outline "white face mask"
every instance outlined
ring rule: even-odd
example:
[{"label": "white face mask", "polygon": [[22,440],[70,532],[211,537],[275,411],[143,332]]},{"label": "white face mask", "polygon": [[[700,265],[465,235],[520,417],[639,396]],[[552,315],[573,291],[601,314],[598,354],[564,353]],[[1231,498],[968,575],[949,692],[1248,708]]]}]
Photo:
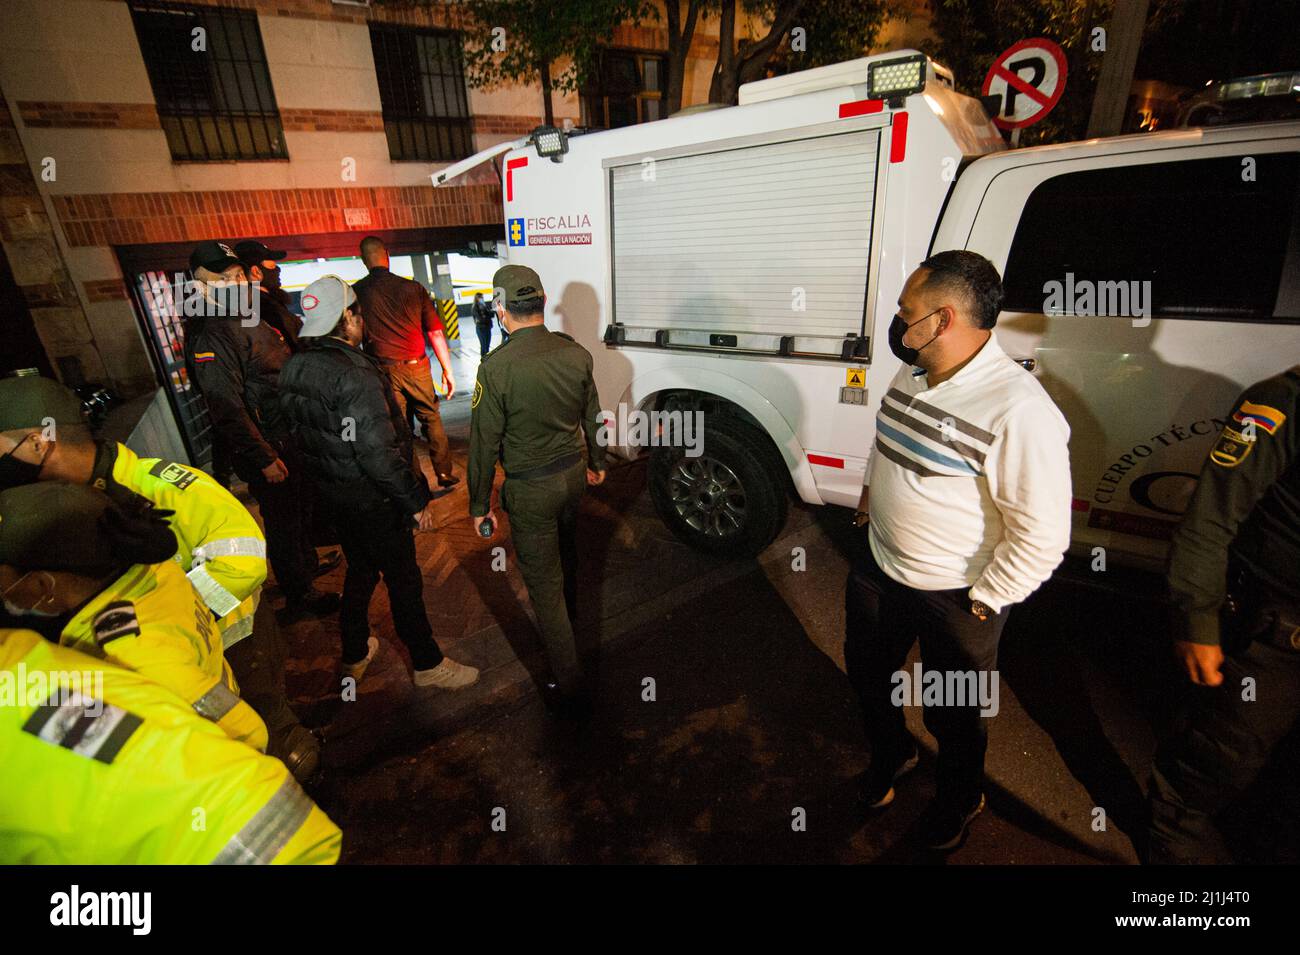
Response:
[{"label": "white face mask", "polygon": [[[41,618],[53,618],[59,616],[58,612],[42,609],[49,606],[53,603],[56,585],[54,577],[46,571],[33,571],[23,575],[8,588],[4,591],[3,604],[6,612],[13,616],[27,616]],[[11,602],[8,596],[24,580],[33,573],[41,573],[49,580],[48,592],[37,602],[36,606],[28,608],[20,606]]]}]

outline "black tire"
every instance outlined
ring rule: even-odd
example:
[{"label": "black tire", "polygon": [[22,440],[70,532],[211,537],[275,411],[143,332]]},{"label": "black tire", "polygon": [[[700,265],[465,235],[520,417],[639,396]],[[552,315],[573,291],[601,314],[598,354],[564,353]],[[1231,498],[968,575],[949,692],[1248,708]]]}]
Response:
[{"label": "black tire", "polygon": [[742,421],[721,416],[710,416],[704,427],[702,454],[696,458],[687,457],[682,448],[658,448],[652,453],[649,468],[649,489],[657,513],[676,537],[694,548],[711,553],[738,557],[755,555],[769,544],[784,525],[788,511],[788,469],[767,436]]}]

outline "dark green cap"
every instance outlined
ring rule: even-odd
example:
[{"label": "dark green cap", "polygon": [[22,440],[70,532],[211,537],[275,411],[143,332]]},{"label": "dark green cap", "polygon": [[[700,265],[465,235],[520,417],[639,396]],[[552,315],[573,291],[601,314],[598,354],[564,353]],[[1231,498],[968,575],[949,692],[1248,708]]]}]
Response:
[{"label": "dark green cap", "polygon": [[534,270],[525,266],[512,264],[502,267],[496,271],[493,278],[494,298],[498,296],[507,308],[544,298],[545,293],[540,278]]},{"label": "dark green cap", "polygon": [[31,570],[69,571],[95,576],[138,563],[153,564],[169,559],[177,550],[176,540],[165,520],[170,512],[155,510],[142,499],[134,509],[115,505],[106,494],[89,486],[53,481],[44,481],[0,491],[0,563]]},{"label": "dark green cap", "polygon": [[20,376],[0,379],[0,431],[7,431],[43,427],[50,418],[57,424],[80,424],[84,422],[81,399],[71,390],[52,379],[36,376]]}]

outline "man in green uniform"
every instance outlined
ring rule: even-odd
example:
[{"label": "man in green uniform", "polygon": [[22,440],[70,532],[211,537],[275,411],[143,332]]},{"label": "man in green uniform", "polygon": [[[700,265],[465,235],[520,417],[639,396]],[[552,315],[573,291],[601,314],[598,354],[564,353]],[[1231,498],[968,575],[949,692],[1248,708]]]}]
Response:
[{"label": "man in green uniform", "polygon": [[1148,858],[1158,863],[1219,861],[1212,818],[1251,784],[1275,747],[1300,718],[1300,428],[1300,365],[1248,388],[1238,401],[1202,472],[1190,505],[1172,541],[1168,579],[1175,608],[1176,657],[1199,692],[1186,730],[1160,747],[1154,761],[1150,799],[1152,815]]},{"label": "man in green uniform", "polygon": [[511,264],[496,271],[494,282],[497,313],[510,338],[481,362],[472,401],[472,417],[468,467],[470,510],[476,531],[490,515],[496,461],[500,458],[506,474],[500,501],[510,517],[511,531],[519,566],[535,610],[552,675],[549,702],[563,711],[582,711],[587,704],[573,633],[576,598],[576,515],[585,486],[602,484],[606,473],[605,450],[597,438],[603,421],[592,373],[593,360],[589,352],[566,334],[549,331],[544,324],[545,293],[537,273],[526,267]]}]

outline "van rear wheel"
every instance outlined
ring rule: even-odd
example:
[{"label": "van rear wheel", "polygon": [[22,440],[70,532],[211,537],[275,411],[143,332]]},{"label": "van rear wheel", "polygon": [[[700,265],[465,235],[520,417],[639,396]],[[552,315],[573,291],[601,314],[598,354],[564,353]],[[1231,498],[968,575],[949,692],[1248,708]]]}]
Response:
[{"label": "van rear wheel", "polygon": [[692,547],[711,553],[745,556],[755,555],[773,540],[785,522],[788,509],[785,466],[765,436],[739,421],[720,425],[708,421],[703,434],[702,455],[688,458],[682,448],[658,448],[652,453],[649,471],[650,494],[657,512],[675,536]]}]

